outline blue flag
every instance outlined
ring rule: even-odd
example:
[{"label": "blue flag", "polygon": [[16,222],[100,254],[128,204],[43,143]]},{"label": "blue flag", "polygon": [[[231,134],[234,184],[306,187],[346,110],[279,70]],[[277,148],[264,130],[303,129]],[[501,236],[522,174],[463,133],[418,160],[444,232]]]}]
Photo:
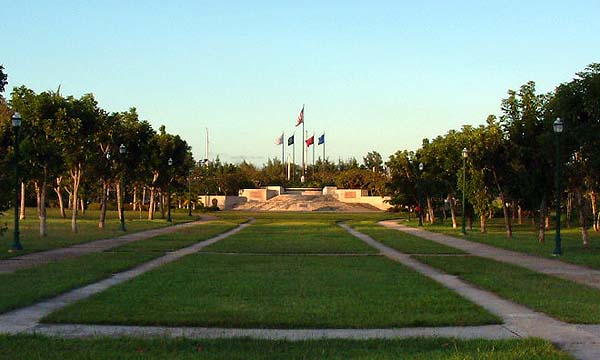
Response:
[{"label": "blue flag", "polygon": [[324,144],[325,140],[325,134],[322,134],[318,139],[318,145]]}]

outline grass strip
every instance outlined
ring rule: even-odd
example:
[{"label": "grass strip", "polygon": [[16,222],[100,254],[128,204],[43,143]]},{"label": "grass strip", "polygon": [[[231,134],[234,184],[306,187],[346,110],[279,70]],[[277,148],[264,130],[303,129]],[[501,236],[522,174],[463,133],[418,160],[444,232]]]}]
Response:
[{"label": "grass strip", "polygon": [[592,324],[600,322],[600,308],[598,304],[600,297],[600,290],[592,288],[569,281],[531,271],[520,267],[478,257],[445,258],[421,256],[416,256],[418,260],[430,265],[450,274],[455,275],[468,282],[541,312],[570,323]]},{"label": "grass strip", "polygon": [[157,257],[162,256],[164,252],[187,246],[200,241],[208,239],[235,227],[235,223],[220,222],[202,224],[186,229],[184,233],[173,233],[131,243],[107,252],[89,254],[80,257],[21,270],[11,273],[0,273],[0,313],[35,303],[39,301],[53,297],[66,291],[92,283],[108,277],[115,273],[128,269]]},{"label": "grass strip", "polygon": [[0,336],[0,346],[3,350],[0,354],[0,359],[42,359],[47,360],[150,359],[229,359],[233,360],[310,359],[369,359],[380,360],[401,359],[436,360],[479,359],[498,360],[531,359],[564,360],[572,358],[548,342],[538,339],[510,340],[460,340],[444,338],[415,338],[392,340],[339,340],[275,341],[248,339],[209,339],[194,340],[180,338],[176,339],[104,338],[80,339],[67,339],[29,335],[21,336]]},{"label": "grass strip", "polygon": [[498,318],[433,281],[382,256],[343,257],[194,254],[145,274],[133,280],[116,286],[51,314],[44,321],[48,322],[143,325],[231,327],[238,328],[382,328],[416,326],[477,325],[499,323]]},{"label": "grass strip", "polygon": [[305,220],[293,219],[259,219],[256,223],[237,234],[204,249],[204,251],[217,252],[263,253],[278,254],[291,253],[376,253],[376,250],[349,234],[330,220]]},{"label": "grass strip", "polygon": [[[147,220],[144,213],[144,218],[139,218],[139,212],[125,211],[127,233],[120,231],[120,224],[116,211],[107,211],[106,227],[101,230],[98,226],[100,211],[88,210],[77,219],[79,231],[75,234],[71,230],[71,218],[61,218],[58,209],[48,209],[47,228],[47,236],[39,237],[39,222],[35,208],[26,208],[26,218],[20,221],[20,237],[24,250],[16,252],[8,252],[12,244],[13,218],[10,212],[5,212],[1,222],[8,224],[9,232],[0,238],[0,260],[31,253],[70,246],[102,239],[106,239],[143,231],[164,227],[172,225],[163,219]],[[187,211],[172,211],[173,224],[198,220],[200,216],[187,217]]]},{"label": "grass strip", "polygon": [[[486,233],[481,233],[478,228],[468,231],[466,237],[460,234],[460,229],[453,229],[447,225],[437,223],[433,225],[426,225],[425,229],[431,231],[462,238],[472,241],[490,245],[527,254],[549,258],[553,258],[554,240],[554,230],[547,230],[546,235],[546,240],[543,244],[538,241],[537,230],[530,224],[513,224],[513,235],[512,239],[507,239],[503,219],[495,218],[488,221]],[[582,245],[581,234],[581,228],[561,228],[561,234],[563,254],[559,260],[600,270],[600,232],[589,231],[591,245],[587,248]],[[417,227],[417,222],[402,222],[410,226]]]},{"label": "grass strip", "polygon": [[368,235],[383,244],[406,254],[466,254],[462,250],[443,245],[417,236],[386,228],[380,225],[376,224],[376,221],[370,220],[365,221],[352,221],[348,224],[356,230]]}]

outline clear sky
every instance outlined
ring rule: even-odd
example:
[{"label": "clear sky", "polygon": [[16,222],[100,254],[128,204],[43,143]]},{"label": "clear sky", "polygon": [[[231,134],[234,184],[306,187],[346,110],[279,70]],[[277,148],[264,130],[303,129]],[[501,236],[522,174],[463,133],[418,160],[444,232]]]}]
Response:
[{"label": "clear sky", "polygon": [[[499,114],[500,101],[509,89],[515,89],[528,80],[536,81],[540,92],[550,91],[592,62],[600,62],[600,0],[457,1],[43,1],[1,1],[0,35],[2,46],[0,60],[9,76],[9,88],[23,84],[39,92],[61,87],[63,94],[79,96],[92,91],[103,109],[117,112],[133,107],[157,129],[163,123],[169,132],[181,135],[192,146],[196,159],[204,158],[204,128],[210,128],[210,156],[235,163],[244,159],[260,165],[269,158],[281,156],[281,147],[274,145],[274,139],[284,130],[287,138],[294,130],[295,121],[302,104],[306,104],[306,130],[326,134],[327,156],[332,159],[355,157],[360,161],[368,151],[378,150],[385,159],[397,150],[418,148],[425,137],[434,137],[467,124],[482,124],[489,113]],[[301,157],[297,140],[296,159]]]}]

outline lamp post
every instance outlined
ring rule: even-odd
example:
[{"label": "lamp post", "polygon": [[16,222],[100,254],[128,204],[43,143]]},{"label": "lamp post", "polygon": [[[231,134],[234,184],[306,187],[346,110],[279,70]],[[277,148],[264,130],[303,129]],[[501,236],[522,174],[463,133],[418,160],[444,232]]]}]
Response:
[{"label": "lamp post", "polygon": [[419,219],[419,226],[423,226],[423,218],[422,213],[423,215],[421,196],[421,180],[422,172],[424,168],[424,165],[421,161],[418,166],[419,171],[418,190],[418,199],[419,215],[418,213]]},{"label": "lamp post", "polygon": [[[124,194],[123,187],[124,189],[123,174],[124,169],[123,167],[121,174],[121,178],[120,180],[121,184],[119,188],[120,190],[120,210],[119,214],[120,224],[120,230],[124,232],[126,231],[124,213]],[[123,162],[125,154],[126,154],[126,147],[123,143],[119,147],[119,153],[121,157],[122,162]]]},{"label": "lamp post", "polygon": [[13,127],[15,135],[15,206],[14,229],[14,236],[13,243],[11,247],[11,251],[19,251],[23,249],[23,248],[20,242],[19,221],[19,131],[21,124],[22,120],[21,115],[16,111],[11,118]]},{"label": "lamp post", "polygon": [[557,256],[562,255],[561,238],[560,232],[561,226],[561,184],[560,180],[561,176],[560,149],[560,136],[563,131],[563,123],[561,119],[557,118],[553,124],[553,130],[555,135],[556,151],[556,169],[555,178],[557,195],[556,222],[555,247],[552,255]]},{"label": "lamp post", "polygon": [[466,226],[465,207],[466,180],[466,160],[468,157],[468,152],[467,148],[463,148],[462,152],[463,164],[463,175],[462,208],[462,227],[461,231],[463,235],[466,235]]},{"label": "lamp post", "polygon": [[167,222],[172,223],[171,212],[171,195],[170,191],[171,175],[171,171],[170,169],[173,164],[173,162],[172,158],[169,158],[168,160],[169,172],[169,178],[167,191],[168,201],[168,205],[167,203],[168,209],[168,215]]}]

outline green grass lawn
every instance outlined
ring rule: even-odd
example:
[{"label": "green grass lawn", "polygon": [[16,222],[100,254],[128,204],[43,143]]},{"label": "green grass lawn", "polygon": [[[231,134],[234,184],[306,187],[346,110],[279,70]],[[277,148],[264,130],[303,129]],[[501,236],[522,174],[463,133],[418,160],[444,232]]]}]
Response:
[{"label": "green grass lawn", "polygon": [[25,336],[0,336],[0,359],[88,360],[109,359],[203,359],[260,360],[283,359],[290,360],[299,359],[332,359],[345,360],[349,359],[374,360],[406,359],[433,360],[483,359],[494,360],[535,359],[556,360],[573,359],[549,342],[537,339],[492,341],[486,340],[473,340],[465,341],[443,338],[428,339],[416,338],[393,340],[340,340],[276,341],[245,339],[215,339],[209,340],[120,338],[66,339],[27,335]]},{"label": "green grass lawn", "polygon": [[[533,229],[531,222],[521,225],[513,224],[513,239],[507,239],[502,218],[495,218],[488,221],[487,233],[480,233],[477,227],[478,223],[474,223],[474,229],[468,232],[466,237],[460,234],[460,229],[452,229],[449,221],[444,224],[425,225],[425,229],[482,243],[528,254],[551,258],[554,247],[554,229],[547,230],[545,244],[540,244],[537,239],[537,230]],[[600,269],[600,233],[589,230],[591,246],[588,250],[583,248],[581,238],[581,227],[562,228],[561,233],[563,253],[559,260],[580,265],[588,266],[593,268]],[[416,221],[401,223],[417,227]]]},{"label": "green grass lawn", "polygon": [[265,253],[376,253],[377,251],[360,240],[354,237],[335,224],[333,220],[304,219],[291,217],[274,219],[259,218],[256,223],[248,227],[241,232],[206,248],[202,251],[215,252]]},{"label": "green grass lawn", "polygon": [[401,252],[408,254],[466,254],[461,250],[436,243],[435,242],[395,230],[386,228],[378,224],[373,220],[365,221],[352,221],[348,223],[352,228],[363,233],[384,244]]},{"label": "green grass lawn", "polygon": [[[79,232],[75,233],[71,232],[71,220],[68,211],[66,220],[60,217],[58,209],[48,209],[47,228],[47,236],[42,238],[39,235],[39,221],[37,217],[35,208],[26,208],[26,219],[19,221],[20,239],[24,250],[17,252],[9,252],[13,241],[14,212],[7,211],[0,220],[2,224],[6,223],[8,230],[0,239],[0,260],[29,253],[69,246],[101,239],[116,237],[130,233],[162,227],[169,226],[165,219],[159,219],[160,214],[156,214],[155,220],[146,220],[147,213],[139,220],[139,212],[125,211],[127,233],[120,231],[120,224],[116,211],[107,211],[106,225],[104,229],[98,229],[99,211],[88,210],[78,218]],[[201,214],[197,213],[190,218],[187,214],[187,210],[172,211],[173,224],[197,220]]]},{"label": "green grass lawn", "polygon": [[164,252],[187,246],[212,237],[235,227],[237,224],[233,222],[217,221],[200,224],[179,233],[159,236],[125,245],[106,252],[90,254],[80,257],[21,270],[11,273],[0,273],[0,312],[5,312],[19,307],[23,307],[57,295],[67,291],[108,277],[112,274],[130,268],[154,258],[161,256]]},{"label": "green grass lawn", "polygon": [[466,281],[497,294],[504,298],[508,299],[567,322],[589,324],[600,323],[600,290],[592,288],[569,281],[531,271],[527,269],[478,257],[447,257],[443,258],[423,256],[416,256],[417,259],[450,274],[455,275]]},{"label": "green grass lawn", "polygon": [[54,322],[110,324],[263,328],[383,328],[411,326],[476,325],[498,323],[499,319],[431,280],[381,256],[357,256],[349,257],[311,256],[194,254],[145,274],[131,281],[118,285],[50,315],[43,321]]}]

